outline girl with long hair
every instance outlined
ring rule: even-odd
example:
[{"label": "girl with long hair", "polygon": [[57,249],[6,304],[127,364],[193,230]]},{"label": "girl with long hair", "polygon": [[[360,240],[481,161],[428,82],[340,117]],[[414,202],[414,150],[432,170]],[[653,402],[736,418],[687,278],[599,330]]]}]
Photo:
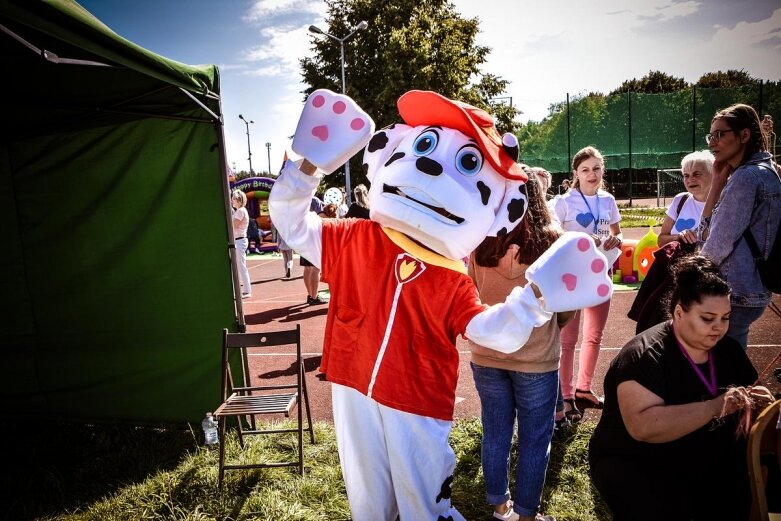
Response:
[{"label": "girl with long hair", "polygon": [[[588,146],[575,153],[572,163],[573,180],[572,187],[568,192],[556,198],[553,203],[553,210],[564,230],[584,232],[590,235],[598,246],[606,252],[621,246],[622,238],[619,222],[621,218],[614,197],[604,189],[604,158],[596,148]],[[581,416],[575,400],[582,406],[601,408],[603,400],[592,391],[592,381],[600,350],[604,327],[607,321],[610,305],[610,299],[604,303],[578,311],[572,321],[565,326],[561,333],[562,352],[560,370],[561,388],[567,416],[576,422]],[[580,330],[581,314],[583,318],[582,338],[576,386],[573,390],[574,353]]]},{"label": "girl with long hair", "polygon": [[[494,508],[494,518],[508,520],[547,520],[552,518],[538,514],[548,461],[550,444],[554,426],[553,417],[558,391],[558,366],[560,354],[559,328],[573,313],[555,313],[546,324],[534,329],[527,343],[514,353],[504,354],[478,345],[470,341],[472,356],[471,364],[476,388],[480,397],[483,432],[481,458],[488,501]],[[483,302],[489,305],[503,301],[515,286],[526,284],[525,271],[562,233],[553,223],[547,209],[543,192],[534,172],[528,171],[529,179],[527,183],[528,209],[521,223],[512,231],[502,236],[486,238],[471,255],[468,269]],[[518,454],[514,496],[509,493],[509,458],[516,418],[518,427]]]}]

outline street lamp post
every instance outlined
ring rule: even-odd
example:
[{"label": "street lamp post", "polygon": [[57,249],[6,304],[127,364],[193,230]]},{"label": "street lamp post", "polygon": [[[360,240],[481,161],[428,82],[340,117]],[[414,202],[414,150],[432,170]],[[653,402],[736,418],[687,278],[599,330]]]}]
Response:
[{"label": "street lamp post", "polygon": [[[321,34],[339,43],[340,47],[341,71],[342,94],[346,94],[345,72],[344,43],[360,30],[365,29],[368,25],[367,21],[362,21],[354,27],[349,34],[342,38],[339,38],[323,31],[319,28],[313,25],[309,26],[309,31],[316,34]],[[345,188],[348,207],[352,201],[352,196],[350,176],[349,159],[345,164]]]},{"label": "street lamp post", "polygon": [[267,149],[268,161],[268,172],[269,176],[271,174],[270,157],[270,150],[271,144],[270,142],[266,142],[265,145]]},{"label": "street lamp post", "polygon": [[249,124],[254,124],[254,121],[250,120],[249,121],[244,118],[242,114],[238,114],[240,119],[245,122],[246,128],[247,139],[248,149],[248,157],[250,173],[250,176],[253,176],[253,172],[252,168],[251,157],[250,136],[249,131]]}]

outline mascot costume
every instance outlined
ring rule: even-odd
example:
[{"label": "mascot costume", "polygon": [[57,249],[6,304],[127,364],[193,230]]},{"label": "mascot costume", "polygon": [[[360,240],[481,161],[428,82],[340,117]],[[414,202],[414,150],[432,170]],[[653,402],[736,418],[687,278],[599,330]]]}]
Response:
[{"label": "mascot costume", "polygon": [[[608,300],[612,292],[606,260],[586,234],[567,232],[527,270],[528,286],[515,288],[503,304],[483,305],[462,261],[487,237],[507,233],[519,223],[526,210],[525,173],[518,160],[518,140],[511,134],[499,135],[489,113],[430,91],[409,91],[397,101],[403,122],[374,133],[374,122],[349,97],[318,89],[307,98],[291,148],[305,159],[286,162],[269,198],[270,215],[284,241],[321,269],[322,280],[329,284],[331,295],[320,368],[332,385],[333,413],[340,459],[353,520],[455,520],[464,519],[451,504],[451,486],[456,461],[448,440],[453,416],[459,361],[455,340],[459,334],[481,345],[505,352],[513,352],[525,344],[532,329],[548,321],[552,312],[583,308]],[[369,182],[370,219],[320,219],[307,209],[323,174],[331,173],[362,148]]]}]

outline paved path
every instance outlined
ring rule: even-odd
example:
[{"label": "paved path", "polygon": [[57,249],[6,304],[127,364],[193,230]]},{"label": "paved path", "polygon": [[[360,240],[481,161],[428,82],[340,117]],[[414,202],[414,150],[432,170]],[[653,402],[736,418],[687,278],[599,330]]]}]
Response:
[{"label": "paved path", "polygon": [[[331,421],[330,385],[319,371],[325,321],[328,305],[308,306],[300,267],[297,260],[291,280],[284,279],[281,257],[266,255],[249,258],[250,275],[253,281],[253,297],[243,301],[248,331],[268,331],[289,328],[300,322],[302,329],[302,346],[306,359],[306,373],[313,416],[317,420]],[[768,368],[764,376],[765,384],[777,393],[781,388],[773,379],[772,369],[781,366],[781,318],[768,310],[754,326],[749,337],[749,354],[759,373]],[[635,297],[636,291],[623,291],[614,293],[600,357],[594,380],[595,391],[601,394],[603,378],[611,360],[626,341],[634,336],[635,323],[625,316]],[[461,363],[455,412],[457,418],[479,417],[480,405],[472,380],[467,343],[460,338],[457,345],[461,356]],[[251,376],[293,375],[294,354],[290,351],[279,350],[271,353],[250,353]],[[623,231],[626,238],[638,239],[645,233],[645,229],[635,228]],[[774,302],[781,306],[781,296],[775,296]],[[321,284],[321,289],[326,289],[326,285]]]}]

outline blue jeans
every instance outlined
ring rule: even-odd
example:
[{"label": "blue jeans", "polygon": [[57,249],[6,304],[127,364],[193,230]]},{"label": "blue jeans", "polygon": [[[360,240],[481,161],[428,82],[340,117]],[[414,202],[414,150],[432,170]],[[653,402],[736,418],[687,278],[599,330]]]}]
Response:
[{"label": "blue jeans", "polygon": [[740,343],[744,351],[747,351],[747,346],[749,329],[752,323],[760,318],[765,311],[765,307],[748,307],[732,305],[731,309],[729,326],[726,335]]},{"label": "blue jeans", "polygon": [[549,458],[558,385],[558,370],[544,373],[526,373],[492,368],[471,364],[475,385],[481,401],[481,411],[483,430],[481,457],[488,502],[493,505],[500,504],[510,499],[509,486],[510,453],[516,416],[518,425],[518,459],[516,466],[514,509],[521,516],[534,516],[538,512]]}]

